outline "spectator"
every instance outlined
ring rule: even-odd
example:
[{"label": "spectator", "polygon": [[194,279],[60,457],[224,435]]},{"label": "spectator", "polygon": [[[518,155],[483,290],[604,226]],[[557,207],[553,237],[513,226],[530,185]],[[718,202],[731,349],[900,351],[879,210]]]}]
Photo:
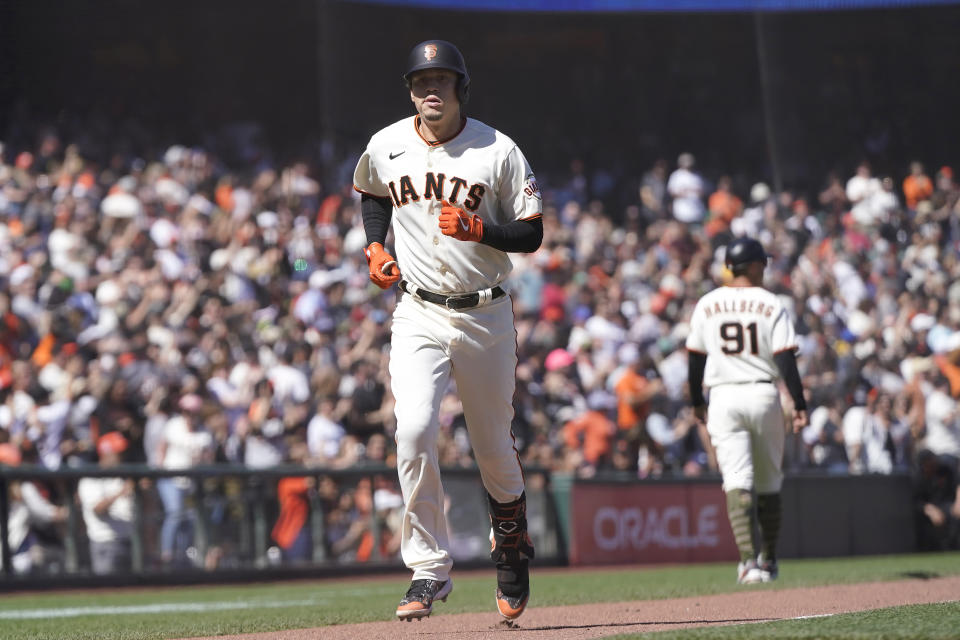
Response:
[{"label": "spectator", "polygon": [[[100,478],[84,477],[78,483],[77,490],[90,547],[91,568],[94,574],[110,574],[131,571],[131,539],[134,523],[134,482],[131,478],[113,477]],[[96,443],[100,469],[109,469],[118,466],[129,446],[127,439],[118,432],[114,431],[101,436]]]},{"label": "spectator", "polygon": [[333,397],[320,398],[316,412],[310,420],[307,429],[307,442],[310,459],[314,464],[327,464],[335,460],[340,449],[340,443],[346,433],[344,429],[335,419],[334,415],[335,403]]},{"label": "spectator", "polygon": [[295,564],[310,560],[312,552],[312,540],[310,522],[310,494],[315,488],[315,479],[309,476],[282,477],[277,484],[277,496],[279,504],[279,515],[270,535],[278,545],[284,562]]},{"label": "spectator", "polygon": [[831,218],[839,217],[847,208],[850,203],[847,197],[846,190],[839,175],[832,171],[827,177],[825,187],[818,193],[818,201],[824,208],[826,215]]},{"label": "spectator", "polygon": [[248,415],[239,420],[236,429],[238,435],[243,441],[243,463],[255,468],[265,468],[279,465],[287,454],[284,442],[284,424],[282,418],[282,405],[275,403],[272,386],[265,378],[256,383],[254,398],[249,408]]},{"label": "spectator", "polygon": [[[188,469],[200,464],[212,462],[213,451],[211,434],[200,423],[201,398],[193,394],[184,394],[178,402],[179,412],[172,415],[166,422],[158,456],[162,469]],[[193,534],[192,527],[193,518],[188,510],[186,502],[194,487],[194,480],[184,476],[176,476],[157,479],[157,489],[164,506],[164,519],[161,531],[161,562],[167,565],[184,561],[186,549],[190,546]]]},{"label": "spectator", "polygon": [[919,202],[927,200],[932,196],[934,188],[932,180],[925,174],[923,164],[917,160],[910,163],[910,173],[904,180],[902,186],[907,208],[912,211],[916,210]]},{"label": "spectator", "polygon": [[667,161],[661,158],[657,160],[649,170],[643,174],[640,184],[639,195],[643,213],[648,222],[663,217],[664,207],[667,191]]},{"label": "spectator", "polygon": [[952,211],[960,198],[960,188],[954,178],[954,173],[952,167],[948,166],[942,166],[937,172],[935,178],[935,185],[934,192],[931,197],[931,202],[935,211],[938,215],[938,218]]},{"label": "spectator", "polygon": [[[12,568],[15,573],[46,572],[57,573],[64,557],[62,525],[66,522],[68,512],[65,506],[58,505],[53,501],[50,489],[40,482],[24,480],[11,482],[9,487],[10,501],[8,516],[8,542],[10,546]],[[0,443],[0,465],[15,467],[25,461],[36,465],[36,454],[24,456],[21,449],[9,443]]]},{"label": "spectator", "polygon": [[821,223],[811,211],[805,199],[799,198],[793,202],[790,216],[784,223],[785,229],[795,235],[797,247],[803,249],[810,240],[820,241],[823,237],[823,231]]},{"label": "spectator", "polygon": [[915,485],[915,499],[917,510],[918,548],[925,551],[940,551],[960,548],[960,487],[958,483],[956,469],[942,462],[934,453],[927,450],[921,450],[918,455]]},{"label": "spectator", "polygon": [[849,467],[842,430],[843,419],[841,411],[844,403],[843,398],[835,398],[832,404],[818,406],[810,415],[810,424],[800,433],[805,447],[808,464],[812,467],[835,473],[846,473]]},{"label": "spectator", "polygon": [[870,163],[864,160],[857,165],[855,173],[846,183],[845,194],[847,198],[853,207],[852,211],[856,209],[858,205],[868,203],[871,197],[881,190],[880,180],[872,175]]},{"label": "spectator", "polygon": [[881,179],[872,176],[869,162],[864,161],[859,164],[855,175],[848,180],[846,187],[846,195],[852,206],[850,213],[853,221],[862,227],[876,227],[888,221],[891,213],[897,206],[897,198],[893,191],[894,187],[892,179],[888,177]]},{"label": "spectator", "polygon": [[708,209],[710,217],[705,226],[704,230],[708,238],[712,238],[729,230],[732,222],[743,210],[743,201],[732,192],[732,179],[725,175],[718,180],[716,190],[710,196],[708,200]]},{"label": "spectator", "polygon": [[353,551],[367,525],[358,519],[354,498],[353,490],[340,489],[338,493],[332,496],[335,500],[335,507],[325,510],[325,531],[327,538],[327,543],[333,558],[339,561],[349,562],[354,559]]},{"label": "spectator", "polygon": [[734,236],[741,237],[760,238],[761,234],[765,228],[767,220],[775,209],[776,205],[771,190],[765,182],[757,182],[750,189],[750,203],[743,211],[741,216],[731,221],[730,229]]},{"label": "spectator", "polygon": [[[354,161],[324,140],[325,156],[275,165],[251,129],[231,130],[241,142],[212,135],[202,148],[163,144],[147,132],[135,141],[97,121],[66,114],[56,127],[38,128],[14,115],[9,126],[19,133],[0,159],[0,440],[19,446],[33,442],[48,467],[91,464],[98,435],[116,429],[128,439],[127,456],[157,465],[167,422],[182,416],[181,396],[206,395],[227,420],[214,424],[218,459],[262,467],[275,465],[306,441],[312,462],[344,469],[366,458],[369,444],[392,440],[391,399],[382,365],[393,298],[367,286],[359,202],[348,188]],[[834,398],[865,406],[858,389],[876,387],[889,396],[894,417],[915,430],[905,447],[926,437],[940,453],[949,455],[950,409],[960,383],[948,390],[926,381],[931,362],[953,377],[960,359],[948,345],[958,326],[960,195],[951,166],[937,165],[930,195],[915,202],[904,182],[904,206],[880,179],[881,215],[858,218],[848,212],[863,201],[861,187],[852,205],[840,177],[778,193],[737,166],[704,166],[703,175],[736,176],[735,183],[754,184],[744,210],[730,221],[730,233],[760,238],[771,253],[770,280],[796,315],[801,350],[798,359],[813,413],[827,408],[821,431],[807,433],[798,459],[834,468],[845,458]],[[624,171],[612,159],[587,171],[574,151],[558,161],[560,181],[543,176],[544,242],[540,252],[519,258],[511,285],[517,313],[518,374],[526,383],[515,400],[517,444],[523,459],[558,468],[576,460],[563,445],[563,417],[584,413],[593,392],[614,393],[621,345],[632,341],[653,359],[668,401],[655,400],[641,426],[650,433],[648,466],[661,462],[654,432],[668,439],[683,429],[686,399],[671,374],[686,367],[681,354],[667,344],[682,340],[682,316],[696,298],[726,277],[709,231],[666,216],[667,164],[658,160],[640,180],[640,207],[622,212],[591,201]],[[441,436],[444,461],[472,466],[459,424],[452,415]],[[620,428],[610,444],[611,468],[637,473],[639,453]],[[79,143],[72,131],[101,132],[92,137],[118,141],[119,151]],[[848,417],[863,450],[866,408],[854,408]],[[218,150],[233,149],[232,158],[261,158],[252,166],[230,166]],[[574,363],[557,367],[558,356],[545,363],[555,348],[569,353]],[[703,178],[693,208],[703,211]],[[874,185],[871,172],[850,186]],[[633,205],[637,191],[622,190]],[[667,463],[663,474],[683,472]],[[299,255],[308,268],[294,270]]]},{"label": "spectator", "polygon": [[684,152],[678,157],[677,168],[671,173],[667,183],[667,189],[672,199],[672,211],[675,219],[686,224],[697,224],[703,221],[704,215],[704,205],[702,199],[706,188],[703,180],[693,169],[695,162],[694,156],[688,152]]},{"label": "spectator", "polygon": [[717,471],[715,460],[711,460],[712,449],[708,435],[703,427],[697,423],[689,407],[684,407],[673,422],[662,413],[654,412],[649,415],[646,421],[645,428],[653,443],[651,452],[656,455],[658,467],[663,474],[691,477],[699,476],[709,470]]},{"label": "spectator", "polygon": [[616,424],[601,410],[594,403],[589,410],[565,423],[562,428],[563,437],[565,445],[568,449],[581,451],[583,463],[578,470],[578,475],[589,477],[593,476],[598,468],[612,466],[612,441],[616,433]]},{"label": "spectator", "polygon": [[373,480],[373,501],[381,537],[380,544],[380,554],[383,559],[396,557],[400,553],[401,541],[401,528],[403,524],[403,498],[397,481],[384,474],[376,474]]},{"label": "spectator", "polygon": [[851,407],[843,418],[843,431],[850,471],[854,473],[879,473],[888,474],[896,470],[905,470],[908,465],[910,446],[910,430],[901,407],[894,408],[890,394],[875,387],[869,391],[866,407]]},{"label": "spectator", "polygon": [[946,377],[938,373],[933,376],[931,388],[927,390],[925,409],[925,427],[922,438],[922,447],[937,456],[942,462],[955,470],[960,469],[960,412],[957,401],[950,393],[949,383]]},{"label": "spectator", "polygon": [[641,449],[649,450],[653,445],[650,437],[645,428],[646,419],[650,412],[651,400],[662,391],[662,382],[657,378],[649,380],[646,374],[646,365],[635,345],[626,345],[620,351],[619,358],[623,368],[611,375],[614,390],[617,397],[617,425],[623,436],[629,445],[628,455],[634,460],[638,459]]}]

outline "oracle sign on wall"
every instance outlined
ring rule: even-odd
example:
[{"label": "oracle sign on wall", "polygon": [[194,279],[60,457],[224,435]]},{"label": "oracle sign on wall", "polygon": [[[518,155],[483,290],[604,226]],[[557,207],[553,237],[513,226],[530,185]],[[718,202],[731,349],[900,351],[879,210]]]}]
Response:
[{"label": "oracle sign on wall", "polygon": [[657,563],[673,563],[735,560],[738,556],[726,513],[725,498],[719,484],[633,485],[611,484],[574,484],[571,490],[571,521],[570,562],[574,564]]}]

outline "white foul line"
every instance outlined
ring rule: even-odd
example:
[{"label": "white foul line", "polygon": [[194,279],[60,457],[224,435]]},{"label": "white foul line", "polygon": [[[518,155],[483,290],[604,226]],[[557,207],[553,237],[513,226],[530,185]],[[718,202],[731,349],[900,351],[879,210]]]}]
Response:
[{"label": "white foul line", "polygon": [[92,615],[116,615],[182,612],[201,612],[258,608],[277,608],[320,604],[321,600],[311,599],[309,600],[262,601],[226,601],[203,603],[177,603],[113,606],[95,606],[60,608],[31,609],[0,611],[0,620],[13,620],[72,617]]}]

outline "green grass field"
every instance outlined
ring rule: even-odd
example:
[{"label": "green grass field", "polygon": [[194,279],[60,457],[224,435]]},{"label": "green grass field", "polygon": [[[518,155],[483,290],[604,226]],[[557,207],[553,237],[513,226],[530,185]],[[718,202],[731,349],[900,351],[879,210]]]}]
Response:
[{"label": "green grass field", "polygon": [[[407,587],[407,574],[386,578],[343,581],[331,580],[220,586],[146,588],[74,592],[7,594],[0,597],[0,637],[5,640],[162,639],[205,635],[234,634],[392,619],[395,604]],[[735,591],[731,563],[673,567],[643,567],[573,572],[548,568],[532,574],[535,606],[672,598]],[[677,638],[718,639],[749,638],[910,639],[929,640],[960,637],[960,603],[902,607],[826,618],[645,634],[641,637],[662,640]],[[781,580],[754,588],[773,589],[931,576],[960,575],[960,553],[944,553],[815,560],[787,560],[781,562]],[[444,614],[487,611],[495,577],[493,572],[455,574],[456,592],[442,609]]]},{"label": "green grass field", "polygon": [[786,621],[757,624],[691,629],[639,635],[620,635],[611,637],[617,640],[643,638],[647,640],[874,640],[952,640],[960,637],[960,603],[906,606],[834,616],[828,618]]}]

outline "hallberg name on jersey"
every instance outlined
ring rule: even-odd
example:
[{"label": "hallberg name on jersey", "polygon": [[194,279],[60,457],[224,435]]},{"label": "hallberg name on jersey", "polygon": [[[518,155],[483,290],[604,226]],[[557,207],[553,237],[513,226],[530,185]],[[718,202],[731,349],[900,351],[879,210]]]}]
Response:
[{"label": "hallberg name on jersey", "polygon": [[715,302],[712,309],[708,304],[704,306],[705,317],[710,318],[715,314],[732,313],[736,313],[740,314],[745,313],[753,314],[770,318],[774,310],[773,306],[753,300],[740,300],[738,304],[735,302],[724,301]]},{"label": "hallberg name on jersey", "polygon": [[[447,178],[444,173],[426,172],[422,198],[439,201],[446,200],[452,204],[457,205],[462,193],[466,193],[466,197],[463,202],[463,208],[475,212],[479,207],[486,191],[485,185],[478,183],[471,185],[467,188],[468,182],[462,178],[456,177]],[[395,207],[399,208],[412,202],[418,202],[422,197],[417,191],[410,176],[404,175],[399,180],[399,194],[396,182],[392,181],[387,184]],[[445,195],[446,186],[450,187],[449,195]]]}]

